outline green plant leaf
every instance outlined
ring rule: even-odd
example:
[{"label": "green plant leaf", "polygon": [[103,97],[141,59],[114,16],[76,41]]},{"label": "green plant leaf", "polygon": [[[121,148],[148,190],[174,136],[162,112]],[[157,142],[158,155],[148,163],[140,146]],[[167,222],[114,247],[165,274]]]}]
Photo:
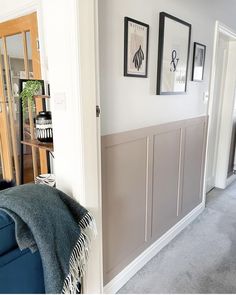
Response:
[{"label": "green plant leaf", "polygon": [[38,94],[39,91],[42,86],[41,82],[36,80],[28,80],[25,84],[24,88],[20,94],[20,98],[22,99],[22,103],[23,113],[25,114],[27,107],[32,107],[34,102],[33,96]]}]

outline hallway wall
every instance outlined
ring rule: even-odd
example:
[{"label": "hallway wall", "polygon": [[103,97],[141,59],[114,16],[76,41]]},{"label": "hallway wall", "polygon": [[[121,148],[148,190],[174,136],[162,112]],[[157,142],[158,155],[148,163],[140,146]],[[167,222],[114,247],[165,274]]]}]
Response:
[{"label": "hallway wall", "polygon": [[[232,0],[227,1],[227,7],[225,1],[199,0],[200,1],[187,0],[99,0],[100,48],[100,57],[102,124],[102,135],[105,135],[172,121],[184,119],[206,114],[207,110],[207,105],[203,100],[204,92],[208,91],[209,85],[213,46],[214,30],[215,21],[218,20],[231,27],[236,30],[236,24],[234,12],[236,8],[236,3]],[[159,14],[162,10],[192,24],[192,39],[188,77],[190,81],[192,66],[193,44],[194,41],[202,43],[206,45],[207,49],[204,80],[203,83],[188,81],[187,94],[183,95],[166,96],[158,96],[155,94],[156,86],[159,18]],[[148,78],[146,79],[127,77],[123,77],[124,25],[124,17],[127,16],[138,20],[150,25],[149,48],[149,65]]]},{"label": "hallway wall", "polygon": [[[100,67],[101,109],[101,122],[102,142],[108,138],[125,137],[129,147],[125,148],[119,140],[117,148],[112,140],[112,148],[106,151],[102,161],[105,173],[103,171],[103,210],[104,248],[105,290],[111,291],[113,287],[124,282],[133,266],[127,265],[128,272],[122,267],[128,264],[118,265],[118,256],[124,249],[139,260],[142,254],[137,258],[138,243],[130,250],[116,234],[115,238],[111,235],[123,226],[117,226],[116,217],[122,215],[121,222],[132,220],[131,225],[135,224],[134,217],[138,210],[131,213],[126,209],[136,203],[133,198],[138,198],[135,190],[142,183],[132,178],[135,174],[132,169],[139,172],[143,169],[135,166],[143,164],[141,156],[137,156],[134,162],[133,158],[139,150],[137,146],[132,149],[132,138],[129,134],[138,132],[142,128],[183,120],[204,116],[208,114],[208,103],[204,98],[209,89],[213,51],[215,24],[217,20],[236,30],[235,12],[236,4],[234,0],[225,1],[219,0],[120,0],[99,0]],[[192,24],[192,28],[187,93],[182,95],[156,95],[159,18],[159,14],[163,11]],[[123,77],[124,56],[124,17],[129,17],[150,25],[149,40],[148,78]],[[193,51],[193,41],[207,45],[204,77],[204,82],[191,82]],[[155,157],[163,161],[163,168],[158,167],[159,175],[153,182],[153,187],[161,187],[158,183],[159,179],[167,180],[167,188],[171,187],[168,175],[173,180],[172,174],[174,167],[173,161],[168,173],[164,174],[169,160],[163,157],[168,153],[167,146],[178,146],[178,142],[173,136],[165,147],[162,137],[159,144],[164,146],[164,153],[161,154],[162,149],[157,147]],[[215,141],[211,139],[209,147],[210,164],[206,178],[211,178],[213,171],[212,161],[214,160]],[[197,191],[192,185],[196,178],[196,170],[187,181],[190,188],[187,197],[189,201]],[[155,198],[167,200],[168,195],[164,189],[159,194],[149,192],[153,202]],[[195,157],[191,155],[184,160],[192,168]],[[168,212],[168,205],[161,207],[159,203],[155,211]],[[176,192],[171,192],[169,195],[172,205],[177,195]],[[110,255],[115,248],[112,242],[119,246],[120,239],[122,244],[119,250]],[[197,143],[188,148],[192,152],[197,149]],[[133,184],[134,190],[128,189],[124,186]],[[143,216],[141,212],[136,218],[139,222]],[[196,139],[196,132],[192,130],[191,135]],[[110,214],[112,205],[114,208],[114,214]],[[146,214],[146,218],[151,217],[147,209]],[[203,189],[203,185],[199,180],[198,185]],[[145,194],[140,198],[144,202]],[[160,224],[160,213],[157,219]],[[111,178],[107,181],[107,174]],[[150,147],[154,146],[151,140]],[[110,188],[106,186],[106,180]],[[145,208],[141,204],[140,209]]]},{"label": "hallway wall", "polygon": [[[208,103],[204,101],[204,93],[209,91],[210,75],[212,61],[215,21],[218,20],[236,31],[236,24],[234,12],[236,8],[236,2],[233,0],[224,1],[218,0],[201,0],[197,1],[191,0],[99,0],[100,65],[101,95],[101,105],[102,113],[101,122],[102,126],[101,129],[102,135],[106,135],[168,122],[196,117],[202,115],[207,114]],[[192,29],[190,57],[188,76],[187,94],[182,95],[166,95],[160,96],[156,95],[157,59],[158,47],[159,14],[162,10],[192,24]],[[124,17],[126,16],[139,20],[150,25],[149,48],[148,75],[146,79],[127,77],[123,76],[124,27]],[[204,79],[202,83],[190,81],[192,68],[193,48],[193,42],[203,43],[207,46]],[[215,144],[213,126],[211,129],[212,133],[209,139],[209,160],[206,174],[207,186],[209,189],[214,183],[214,160]]]}]

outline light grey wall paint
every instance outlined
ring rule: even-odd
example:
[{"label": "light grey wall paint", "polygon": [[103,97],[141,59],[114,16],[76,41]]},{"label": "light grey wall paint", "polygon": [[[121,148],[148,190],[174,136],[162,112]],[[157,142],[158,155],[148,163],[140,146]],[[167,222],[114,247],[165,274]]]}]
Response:
[{"label": "light grey wall paint", "polygon": [[[207,107],[203,101],[203,93],[208,90],[213,47],[214,29],[215,20],[218,20],[222,22],[236,30],[236,20],[235,16],[236,6],[235,0],[146,0],[99,0],[100,66],[101,81],[102,133],[104,135],[143,127],[198,116],[202,114],[206,114]],[[195,41],[205,44],[207,48],[206,64],[204,82],[200,83],[188,81],[188,90],[186,95],[170,96],[155,96],[157,65],[159,14],[162,11],[172,14],[192,24],[192,43]],[[150,25],[149,71],[147,79],[123,77],[123,66],[124,28],[123,20],[125,15],[146,23]],[[189,71],[189,81],[191,72],[192,64],[193,44],[191,44],[191,49]]]}]

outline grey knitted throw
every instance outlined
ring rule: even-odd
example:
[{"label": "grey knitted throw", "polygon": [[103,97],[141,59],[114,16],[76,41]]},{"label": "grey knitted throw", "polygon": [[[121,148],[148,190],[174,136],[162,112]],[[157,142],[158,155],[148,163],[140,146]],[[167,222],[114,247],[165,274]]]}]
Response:
[{"label": "grey knitted throw", "polygon": [[77,285],[84,273],[89,252],[90,240],[90,234],[95,231],[95,224],[93,219],[89,212],[77,202],[64,193],[54,188],[44,185],[39,185],[29,184],[27,185],[18,186],[0,192],[0,208],[8,213],[14,219],[16,226],[16,238],[18,245],[21,250],[29,248],[33,251],[38,249],[41,256],[44,274],[45,289],[46,293],[74,293],[78,292]]}]

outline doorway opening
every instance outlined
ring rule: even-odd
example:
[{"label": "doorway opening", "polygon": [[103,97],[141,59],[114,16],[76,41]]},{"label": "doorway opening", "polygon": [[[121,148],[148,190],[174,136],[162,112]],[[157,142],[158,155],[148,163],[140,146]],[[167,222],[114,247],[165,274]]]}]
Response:
[{"label": "doorway opening", "polygon": [[236,64],[236,32],[218,22],[216,24],[212,72],[211,87],[210,91],[211,93],[208,112],[210,120],[209,123],[209,133],[207,155],[206,186],[207,192],[215,187],[224,189],[236,179],[234,173],[235,151],[236,136],[235,138],[236,126],[235,97],[236,81],[236,74],[235,70]]},{"label": "doorway opening", "polygon": [[35,147],[23,144],[22,142],[28,142],[34,138],[34,123],[35,117],[38,112],[43,110],[43,104],[41,100],[35,100],[35,104],[31,106],[29,102],[22,120],[22,112],[20,96],[21,83],[22,79],[41,79],[41,72],[40,55],[38,45],[38,40],[37,13],[31,13],[31,14],[0,23],[0,117],[0,177],[9,180],[13,180],[18,184],[28,183],[33,181],[40,173],[47,173],[48,169],[48,156],[45,150],[35,148]]}]

